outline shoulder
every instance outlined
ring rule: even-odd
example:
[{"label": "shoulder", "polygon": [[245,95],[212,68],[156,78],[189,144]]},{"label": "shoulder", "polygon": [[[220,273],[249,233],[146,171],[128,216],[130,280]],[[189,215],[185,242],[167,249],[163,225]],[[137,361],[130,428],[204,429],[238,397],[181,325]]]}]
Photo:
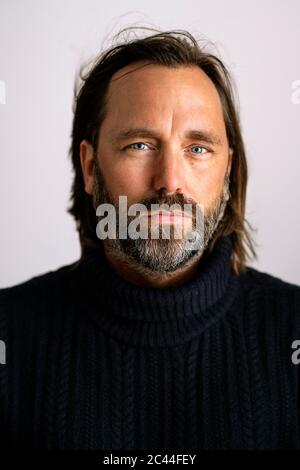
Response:
[{"label": "shoulder", "polygon": [[261,271],[249,266],[247,266],[244,272],[240,274],[240,279],[245,288],[250,289],[256,289],[263,290],[267,292],[280,293],[295,294],[296,296],[300,294],[300,285],[288,282],[281,278],[277,277],[265,272]]},{"label": "shoulder", "polygon": [[239,275],[242,299],[247,311],[256,312],[261,319],[266,318],[273,319],[278,318],[282,322],[291,322],[295,327],[295,321],[300,335],[300,286],[286,281],[280,278],[258,270],[248,266],[245,271]]},{"label": "shoulder", "polygon": [[55,270],[44,273],[33,277],[25,281],[9,287],[0,288],[0,315],[6,312],[12,314],[15,312],[26,311],[30,312],[34,311],[45,304],[49,305],[58,295],[64,296],[68,290],[69,279],[76,271],[77,262],[63,266]]}]

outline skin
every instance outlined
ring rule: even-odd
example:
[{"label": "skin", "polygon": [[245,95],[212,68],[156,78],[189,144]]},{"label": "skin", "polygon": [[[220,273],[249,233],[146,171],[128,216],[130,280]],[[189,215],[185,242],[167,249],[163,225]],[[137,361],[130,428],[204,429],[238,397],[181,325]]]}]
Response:
[{"label": "skin", "polygon": [[[146,197],[153,197],[161,187],[166,188],[168,194],[179,192],[199,203],[204,205],[205,211],[213,206],[223,189],[225,174],[230,171],[232,155],[228,143],[220,98],[212,81],[202,70],[195,66],[184,66],[174,69],[142,62],[138,62],[122,68],[113,76],[108,89],[108,99],[107,114],[101,126],[98,143],[97,160],[105,179],[107,187],[112,196],[117,200],[120,195],[127,195],[129,205],[140,201]],[[192,277],[200,257],[194,257],[183,267],[174,272],[166,274],[141,273],[135,263],[115,259],[112,253],[104,242],[105,254],[110,265],[120,276],[136,284],[157,287],[167,287],[185,282]],[[85,140],[80,143],[80,156],[86,192],[93,195],[93,150],[90,143]],[[139,134],[120,140],[116,138],[123,128],[147,128],[155,131],[158,135],[152,136]],[[199,137],[193,138],[186,135],[192,129],[208,132],[214,135],[215,143],[208,143]],[[124,148],[131,144],[131,148]]]}]

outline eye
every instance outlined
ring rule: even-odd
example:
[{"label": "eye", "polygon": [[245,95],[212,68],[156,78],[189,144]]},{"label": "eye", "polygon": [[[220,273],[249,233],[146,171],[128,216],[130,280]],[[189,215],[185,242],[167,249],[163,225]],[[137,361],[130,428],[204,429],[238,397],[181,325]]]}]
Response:
[{"label": "eye", "polygon": [[125,147],[125,149],[140,150],[144,150],[144,148],[133,148],[133,146],[148,146],[148,145],[142,142],[135,142],[137,143],[133,143]]},{"label": "eye", "polygon": [[195,148],[201,150],[196,152],[195,153],[200,155],[205,154],[210,152],[211,151],[206,148],[199,145],[195,145],[190,148]]}]

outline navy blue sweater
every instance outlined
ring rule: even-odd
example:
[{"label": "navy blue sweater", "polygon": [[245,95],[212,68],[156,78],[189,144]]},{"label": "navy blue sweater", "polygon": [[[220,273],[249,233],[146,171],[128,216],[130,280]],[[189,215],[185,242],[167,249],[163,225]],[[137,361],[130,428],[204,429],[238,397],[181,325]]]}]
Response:
[{"label": "navy blue sweater", "polygon": [[16,448],[83,449],[255,449],[300,448],[300,393],[299,386],[300,364],[292,360],[292,343],[300,338],[300,288],[249,267],[240,275],[233,274],[230,263],[232,247],[230,236],[219,240],[211,254],[201,259],[193,279],[179,286],[160,289],[137,286],[119,277],[107,264],[103,249],[88,248],[84,260],[36,277],[18,285],[0,290],[0,339],[6,347],[5,364],[0,364],[0,430],[3,435],[0,443]]}]

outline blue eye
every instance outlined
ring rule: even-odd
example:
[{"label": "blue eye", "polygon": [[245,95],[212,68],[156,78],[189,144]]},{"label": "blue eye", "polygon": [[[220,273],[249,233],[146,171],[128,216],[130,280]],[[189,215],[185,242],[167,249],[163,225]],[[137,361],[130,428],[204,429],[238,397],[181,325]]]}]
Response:
[{"label": "blue eye", "polygon": [[193,148],[197,148],[203,150],[200,152],[196,152],[196,153],[201,155],[208,152],[209,151],[205,148],[201,146],[197,145],[192,147]]},{"label": "blue eye", "polygon": [[145,150],[142,148],[133,148],[133,146],[142,145],[146,145],[146,146],[148,145],[142,142],[135,142],[137,143],[133,143],[127,146],[127,148],[130,148],[134,150]]}]

